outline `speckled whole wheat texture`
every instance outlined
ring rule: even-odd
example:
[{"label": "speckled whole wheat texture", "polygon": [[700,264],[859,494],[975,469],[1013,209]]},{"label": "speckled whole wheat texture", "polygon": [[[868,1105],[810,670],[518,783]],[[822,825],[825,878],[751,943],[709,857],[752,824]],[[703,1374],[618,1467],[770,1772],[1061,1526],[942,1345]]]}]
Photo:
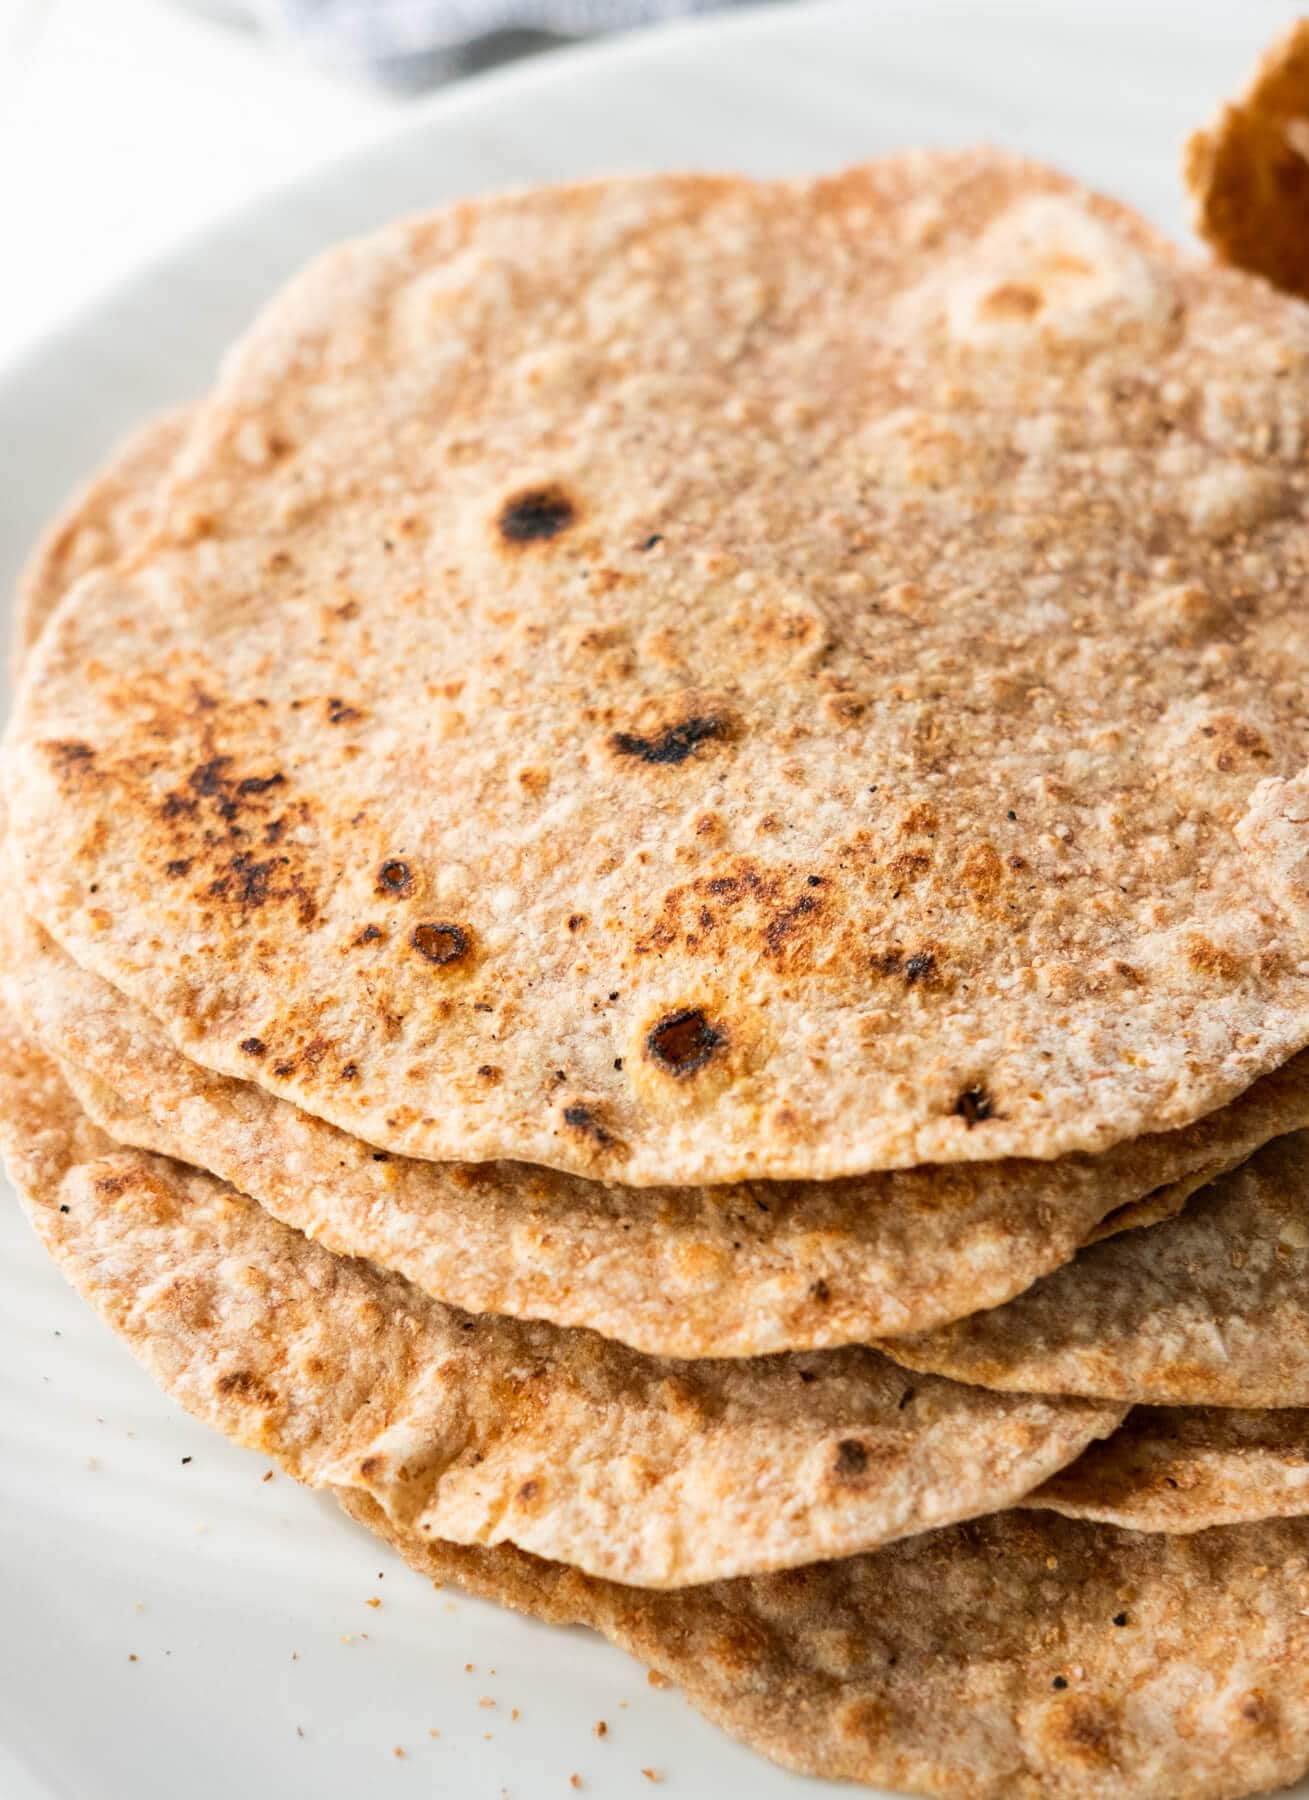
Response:
[{"label": "speckled whole wheat texture", "polygon": [[[1275,1133],[1309,1123],[1309,1059],[1303,1055],[1256,1083],[1229,1106],[1190,1127],[1086,1157],[883,1173],[826,1184],[760,1184],[722,1189],[622,1189],[517,1164],[446,1165],[377,1156],[367,1145],[249,1084],[213,1075],[180,1055],[150,1016],[70,961],[6,894],[0,932],[9,939],[5,991],[28,1031],[61,1062],[80,1102],[113,1138],[208,1168],[332,1250],[393,1267],[435,1297],[464,1307],[590,1327],[655,1355],[741,1355],[824,1347],[919,1329],[1004,1300],[1074,1253],[1093,1221],[1107,1212],[1120,1230],[1151,1206],[1173,1209],[1217,1164],[1235,1164]],[[1117,1203],[1153,1188],[1151,1199]]]},{"label": "speckled whole wheat texture", "polygon": [[692,1704],[747,1744],[802,1772],[963,1800],[1225,1800],[1291,1783],[1309,1761],[1309,1522],[1299,1520],[1230,1527],[1186,1536],[1126,1532],[1042,1514],[1012,1514],[925,1535],[868,1556],[670,1594],[640,1594],[507,1549],[470,1550],[418,1539],[391,1525],[365,1496],[341,1495],[347,1511],[387,1540],[419,1571],[552,1622],[588,1624],[683,1688]]},{"label": "speckled whole wheat texture", "polygon": [[15,592],[11,664],[17,679],[24,660],[61,596],[85,573],[112,566],[126,550],[146,537],[153,516],[156,492],[182,440],[187,414],[180,411],[157,416],[118,444],[102,468],[73,495],[42,534],[20,576]]},{"label": "speckled whole wheat texture", "polygon": [[930,1332],[898,1339],[886,1347],[903,1364],[1000,1389],[1062,1392],[1165,1405],[1213,1405],[1243,1408],[1309,1406],[1309,1132],[1300,1131],[1268,1144],[1243,1165],[1199,1193],[1171,1220],[1094,1245],[1005,1305]]},{"label": "speckled whole wheat texture", "polygon": [[642,1357],[590,1334],[464,1314],[430,1301],[403,1281],[315,1246],[209,1175],[117,1145],[89,1125],[53,1066],[33,1044],[11,1034],[0,1051],[0,1146],[36,1228],[62,1270],[181,1404],[235,1440],[257,1447],[303,1481],[368,1491],[405,1528],[465,1542],[508,1541],[626,1581],[661,1587],[838,1554],[1012,1502],[1118,1421],[1122,1409],[998,1396],[935,1380],[909,1382],[888,1360],[866,1349],[738,1362],[675,1363]]},{"label": "speckled whole wheat texture", "polygon": [[1309,1514],[1309,1409],[1295,1407],[1250,1411],[1228,1408],[1173,1408],[1137,1407],[1107,1441],[1094,1445],[1020,1504],[1143,1531],[1193,1532],[1216,1526]]},{"label": "speckled whole wheat texture", "polygon": [[[1088,1244],[1173,1217],[1193,1194],[1243,1159],[1247,1151],[1196,1167],[1183,1177],[1151,1191],[1138,1200],[1127,1202],[1116,1208],[1086,1234],[1084,1242]],[[1309,1062],[1303,1054],[1248,1089],[1226,1108],[1220,1109],[1196,1124],[1226,1131],[1229,1121],[1234,1123],[1241,1118],[1241,1110],[1250,1098],[1260,1098],[1268,1081],[1277,1079],[1283,1072],[1298,1079],[1301,1069],[1309,1070]],[[1293,1109],[1285,1114],[1279,1130],[1291,1129],[1305,1122]],[[1182,1127],[1178,1138],[1190,1128]],[[1283,1091],[1289,1101],[1289,1087]]]},{"label": "speckled whole wheat texture", "polygon": [[[1072,1254],[1076,1244],[1169,1216],[1199,1186],[1272,1135],[1309,1123],[1309,1057],[1301,1056],[1195,1126],[1087,1158],[1051,1163],[969,1164],[800,1187],[777,1184],[741,1190],[622,1190],[518,1165],[444,1167],[397,1158],[381,1164],[357,1141],[249,1085],[211,1074],[179,1055],[147,1014],[61,952],[11,895],[0,916],[8,947],[9,998],[28,1031],[56,1057],[80,1102],[113,1138],[213,1170],[327,1247],[396,1268],[437,1297],[465,1307],[588,1326],[652,1354],[683,1356],[755,1354],[830,1346],[928,1326],[1002,1301]],[[145,492],[160,482],[180,437],[180,421],[166,418],[131,443],[126,462],[106,468],[84,492],[137,496],[114,516],[137,522],[149,516]],[[57,602],[66,573],[61,546],[96,528],[73,504],[61,530],[47,533],[28,567],[25,588]],[[108,564],[133,547],[120,532],[90,538]],[[1084,1221],[1113,1206],[1088,1232]]]},{"label": "speckled whole wheat texture", "polygon": [[1266,52],[1240,101],[1224,107],[1214,124],[1194,133],[1185,147],[1185,177],[1191,195],[1194,227],[1222,260],[1260,274],[1289,292],[1309,296],[1309,20],[1301,19]]},{"label": "speckled whole wheat texture", "polygon": [[[360,1489],[339,1488],[340,1498],[427,1571],[551,1619],[593,1624],[680,1683],[708,1714],[780,1760],[816,1772],[958,1795],[1166,1795],[1234,1794],[1294,1777],[1305,1759],[1304,1603],[1309,1597],[1309,1542],[1294,1527],[1269,1525],[1180,1538],[1121,1533],[1036,1515],[923,1534],[904,1547],[786,1574],[688,1589],[676,1597],[623,1588],[506,1548],[470,1551],[422,1535],[417,1499],[431,1470],[412,1443],[408,1477],[379,1492],[391,1515]],[[60,1260],[175,1394],[218,1428],[277,1457],[296,1474],[329,1479],[332,1451],[397,1453],[390,1403],[404,1394],[411,1422],[421,1340],[377,1296],[399,1285],[304,1246],[322,1281],[308,1301],[349,1326],[326,1342],[308,1326],[282,1261],[259,1255],[259,1240],[280,1228],[207,1178],[115,1149],[70,1106],[48,1063],[10,1039],[3,1060],[5,1134],[38,1229]],[[232,1295],[240,1318],[235,1361],[223,1355],[222,1327]],[[163,1257],[123,1255],[131,1234],[159,1235]],[[199,1209],[194,1247],[178,1217]],[[351,1291],[356,1273],[367,1276],[367,1295]]]},{"label": "speckled whole wheat texture", "polygon": [[1186,267],[1137,219],[1035,166],[980,152],[898,158],[822,182],[774,187],[690,177],[614,183],[464,206],[332,253],[291,286],[232,356],[168,483],[163,529],[122,572],[90,581],[39,646],[10,743],[7,784],[30,906],[74,956],[152,1009],[186,1052],[399,1152],[521,1158],[639,1184],[792,1175],[1099,1147],[1215,1108],[1309,1037],[1309,882],[1297,774],[1309,758],[1302,698],[1307,314],[1243,275]]}]

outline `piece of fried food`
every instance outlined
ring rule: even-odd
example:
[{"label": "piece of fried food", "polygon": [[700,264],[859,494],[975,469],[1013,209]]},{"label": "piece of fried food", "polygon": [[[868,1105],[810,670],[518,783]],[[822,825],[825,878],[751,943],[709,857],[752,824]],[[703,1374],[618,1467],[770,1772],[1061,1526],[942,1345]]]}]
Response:
[{"label": "piece of fried food", "polygon": [[1309,19],[1302,19],[1267,51],[1242,99],[1224,107],[1215,123],[1194,133],[1186,144],[1184,173],[1193,202],[1194,227],[1223,261],[1261,275],[1286,291],[1309,297]]}]

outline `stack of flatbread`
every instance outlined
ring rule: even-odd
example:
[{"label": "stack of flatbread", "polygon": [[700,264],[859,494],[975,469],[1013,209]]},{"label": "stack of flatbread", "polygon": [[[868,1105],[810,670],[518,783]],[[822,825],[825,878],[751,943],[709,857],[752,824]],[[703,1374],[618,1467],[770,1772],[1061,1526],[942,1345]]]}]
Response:
[{"label": "stack of flatbread", "polygon": [[1309,1757],[1309,310],[1247,274],[1188,262],[1135,216],[1030,162],[978,152],[904,156],[805,184],[668,176],[509,196],[402,223],[318,260],[257,318],[191,412],[150,425],[49,531],[23,583],[17,699],[5,749],[3,1151],[35,1227],[68,1277],[187,1409],[323,1488],[419,1568],[550,1619],[590,1623],[661,1671],[732,1732],[796,1769],[943,1795],[1239,1795],[1295,1778]]}]

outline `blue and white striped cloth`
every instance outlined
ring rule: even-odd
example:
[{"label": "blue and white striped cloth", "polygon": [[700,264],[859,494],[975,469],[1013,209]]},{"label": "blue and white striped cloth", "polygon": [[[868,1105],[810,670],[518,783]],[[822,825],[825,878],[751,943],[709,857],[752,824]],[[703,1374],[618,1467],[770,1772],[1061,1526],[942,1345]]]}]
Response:
[{"label": "blue and white striped cloth", "polygon": [[245,17],[273,32],[316,62],[347,71],[371,74],[412,87],[428,85],[563,39],[576,39],[633,25],[713,11],[734,0],[198,0],[219,15]]}]

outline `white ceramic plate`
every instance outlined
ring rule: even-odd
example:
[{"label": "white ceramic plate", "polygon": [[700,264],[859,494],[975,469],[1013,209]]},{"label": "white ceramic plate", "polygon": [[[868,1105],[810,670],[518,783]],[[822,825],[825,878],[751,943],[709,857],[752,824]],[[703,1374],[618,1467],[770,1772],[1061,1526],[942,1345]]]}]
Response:
[{"label": "white ceramic plate", "polygon": [[[441,1794],[457,1800],[562,1800],[576,1771],[590,1794],[615,1800],[653,1793],[641,1769],[660,1771],[670,1796],[794,1800],[837,1790],[778,1772],[701,1722],[675,1693],[651,1691],[636,1666],[585,1634],[549,1631],[456,1596],[436,1595],[324,1502],[203,1431],[173,1408],[54,1274],[7,1196],[0,1206],[0,1800],[247,1800]],[[398,214],[492,187],[640,167],[709,167],[783,173],[833,166],[893,148],[989,139],[1051,160],[1183,233],[1178,145],[1242,76],[1260,44],[1299,9],[1276,0],[1101,0],[1085,6],[1052,0],[865,0],[858,5],[770,8],[555,56],[437,97],[371,149],[281,192],[141,274],[0,381],[5,470],[0,492],[0,592],[44,519],[124,427],[205,387],[218,354],[280,278],[325,243]]]}]

